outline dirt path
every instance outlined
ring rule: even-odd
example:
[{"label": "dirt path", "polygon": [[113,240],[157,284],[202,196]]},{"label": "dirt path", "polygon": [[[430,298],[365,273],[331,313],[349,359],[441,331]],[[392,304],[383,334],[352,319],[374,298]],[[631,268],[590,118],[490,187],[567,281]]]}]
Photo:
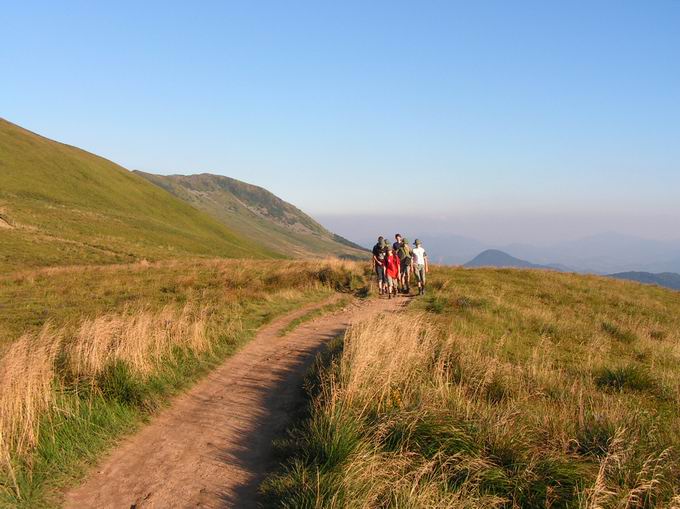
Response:
[{"label": "dirt path", "polygon": [[171,406],[156,417],[146,426],[113,450],[81,486],[66,494],[65,506],[69,508],[186,508],[190,507],[221,508],[229,507],[240,508],[256,507],[257,487],[272,465],[271,440],[282,434],[289,423],[290,412],[303,397],[300,388],[305,373],[324,343],[341,333],[352,323],[381,311],[393,310],[406,303],[406,299],[373,300],[351,304],[342,310],[306,323],[284,337],[276,335],[289,322],[319,305],[308,306],[278,319],[262,329],[252,341],[189,391],[176,399]]}]

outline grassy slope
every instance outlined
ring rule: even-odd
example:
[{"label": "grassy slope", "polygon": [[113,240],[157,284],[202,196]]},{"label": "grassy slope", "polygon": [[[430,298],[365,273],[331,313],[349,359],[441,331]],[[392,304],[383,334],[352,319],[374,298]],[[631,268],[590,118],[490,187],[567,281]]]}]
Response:
[{"label": "grassy slope", "polygon": [[32,269],[9,275],[0,275],[0,302],[18,303],[0,313],[0,327],[7,334],[0,363],[0,507],[51,507],[58,502],[60,487],[78,478],[116,438],[134,429],[149,415],[247,341],[261,325],[278,314],[362,282],[363,267],[339,261],[302,262],[292,261],[220,260],[167,261],[124,265]]},{"label": "grassy slope", "polygon": [[135,172],[197,208],[207,212],[235,231],[252,238],[272,249],[291,256],[304,257],[323,255],[337,255],[366,258],[365,251],[358,246],[330,232],[305,213],[262,188],[227,177],[207,174],[184,176],[178,175],[164,176]]},{"label": "grassy slope", "polygon": [[47,139],[0,119],[0,215],[15,228],[0,228],[0,261],[3,271],[28,266],[119,262],[193,255],[236,257],[263,257],[272,255],[271,251],[229,229],[208,215],[175,198],[142,178],[107,160],[76,148]]},{"label": "grassy slope", "polygon": [[289,458],[282,473],[265,486],[276,507],[602,507],[680,507],[680,498],[680,356],[680,294],[663,289],[593,277],[539,271],[436,268],[426,298],[416,300],[407,313],[358,327],[346,338],[342,357],[326,374],[308,420],[302,423],[284,449]]}]

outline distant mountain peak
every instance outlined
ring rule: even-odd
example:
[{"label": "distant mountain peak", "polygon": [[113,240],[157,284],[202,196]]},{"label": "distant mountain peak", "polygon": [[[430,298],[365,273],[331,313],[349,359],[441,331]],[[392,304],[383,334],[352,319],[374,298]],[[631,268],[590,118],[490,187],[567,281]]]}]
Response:
[{"label": "distant mountain peak", "polygon": [[556,270],[556,268],[551,266],[535,264],[512,256],[507,253],[497,249],[487,249],[465,264],[464,267],[486,267],[509,268],[528,268],[552,270]]}]

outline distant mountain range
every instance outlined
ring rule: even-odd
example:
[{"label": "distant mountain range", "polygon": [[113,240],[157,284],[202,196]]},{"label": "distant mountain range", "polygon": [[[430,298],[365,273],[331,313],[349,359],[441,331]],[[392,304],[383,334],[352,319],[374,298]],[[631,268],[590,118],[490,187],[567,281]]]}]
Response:
[{"label": "distant mountain range", "polygon": [[[480,253],[471,260],[464,264],[464,267],[471,268],[491,267],[500,268],[521,268],[530,269],[553,270],[568,272],[569,268],[555,264],[536,264],[513,256],[500,250],[489,249]],[[654,273],[638,271],[631,271],[607,275],[611,278],[634,281],[646,284],[653,284],[671,289],[680,290],[680,274],[667,272],[663,273]]]},{"label": "distant mountain range", "polygon": [[646,239],[615,233],[605,233],[580,239],[565,241],[547,246],[536,246],[525,244],[495,245],[464,236],[449,234],[425,234],[421,236],[433,261],[444,264],[463,264],[482,251],[492,249],[501,251],[511,256],[536,265],[544,265],[555,268],[583,273],[607,274],[632,271],[657,273],[668,272],[680,273],[680,241],[659,241]]},{"label": "distant mountain range", "polygon": [[567,241],[546,247],[539,247],[517,244],[507,246],[503,249],[515,256],[541,264],[551,262],[557,262],[574,268],[578,271],[605,274],[632,271],[659,273],[660,272],[680,272],[680,241],[661,241],[646,239],[615,233],[605,233],[580,239]]},{"label": "distant mountain range", "polygon": [[[677,239],[668,240],[654,240],[616,232],[606,232],[584,237],[548,242],[541,245],[487,241],[476,238],[474,233],[469,235],[456,233],[456,220],[451,218],[424,217],[391,214],[387,215],[322,215],[317,217],[324,226],[369,248],[374,244],[379,234],[392,239],[395,232],[400,232],[411,240],[418,238],[422,240],[432,263],[452,265],[464,264],[481,252],[488,249],[500,250],[514,257],[540,265],[557,265],[563,269],[581,273],[590,273],[603,275],[631,271],[641,271],[654,273],[671,272],[680,273],[680,231]],[[488,228],[478,234],[489,234]],[[542,232],[537,229],[536,233],[539,237]],[[465,227],[469,231],[470,224]]]},{"label": "distant mountain range", "polygon": [[680,274],[674,273],[660,273],[656,274],[647,272],[621,272],[623,273],[612,274],[608,277],[625,280],[635,281],[646,284],[653,284],[677,290],[680,290]]}]

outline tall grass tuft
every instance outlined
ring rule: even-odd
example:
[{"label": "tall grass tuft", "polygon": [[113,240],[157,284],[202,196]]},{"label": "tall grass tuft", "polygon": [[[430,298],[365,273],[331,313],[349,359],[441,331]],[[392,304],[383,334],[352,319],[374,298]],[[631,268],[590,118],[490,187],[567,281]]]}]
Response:
[{"label": "tall grass tuft", "polygon": [[204,308],[196,308],[191,304],[187,304],[178,310],[168,305],[158,312],[141,311],[101,316],[82,322],[75,334],[64,350],[67,367],[73,375],[93,380],[108,366],[119,361],[126,363],[135,372],[142,375],[151,373],[161,359],[176,347],[196,353],[201,353],[210,348],[210,342],[206,333],[206,327],[208,310]]},{"label": "tall grass tuft", "polygon": [[62,346],[63,336],[60,331],[55,331],[50,325],[46,325],[38,335],[25,335],[10,345],[0,360],[0,457],[7,459],[14,452],[21,454],[36,445],[38,438],[40,417],[54,402],[55,362]]},{"label": "tall grass tuft", "polygon": [[38,334],[26,334],[10,345],[0,360],[0,457],[7,473],[14,475],[9,471],[15,461],[27,455],[38,443],[44,418],[61,411],[59,394],[75,389],[83,382],[88,383],[90,396],[109,389],[117,374],[120,380],[121,370],[129,370],[132,377],[151,374],[175,347],[195,355],[210,349],[206,320],[207,309],[186,305],[180,310],[167,306],[158,313],[141,310],[103,316],[83,321],[74,331],[58,330],[47,323]]}]

